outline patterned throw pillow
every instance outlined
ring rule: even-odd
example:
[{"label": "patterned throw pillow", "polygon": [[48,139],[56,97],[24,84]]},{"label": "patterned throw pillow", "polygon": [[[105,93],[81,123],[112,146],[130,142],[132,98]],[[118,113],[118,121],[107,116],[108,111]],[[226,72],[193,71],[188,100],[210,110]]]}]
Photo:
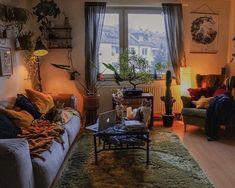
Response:
[{"label": "patterned throw pillow", "polygon": [[36,109],[30,101],[25,95],[21,94],[17,94],[16,102],[15,103],[15,107],[18,107],[22,109],[23,110],[25,110],[31,114],[34,118],[35,119],[41,118],[40,117],[41,115]]},{"label": "patterned throw pillow", "polygon": [[54,104],[53,99],[51,95],[36,91],[37,90],[27,89],[26,90],[25,89],[26,93],[26,94],[30,101],[31,101],[38,111],[39,112],[42,114],[46,114],[50,109],[54,107]]},{"label": "patterned throw pillow", "polygon": [[201,96],[199,100],[195,100],[191,102],[196,106],[196,108],[200,109],[198,108],[208,108],[208,107],[210,103],[213,99],[215,97],[210,97],[206,98],[205,96]]},{"label": "patterned throw pillow", "polygon": [[15,126],[20,128],[23,127],[29,127],[34,119],[31,115],[31,114],[24,110],[18,111],[11,109],[6,109],[0,108],[0,113],[2,113],[6,115],[14,124]]}]

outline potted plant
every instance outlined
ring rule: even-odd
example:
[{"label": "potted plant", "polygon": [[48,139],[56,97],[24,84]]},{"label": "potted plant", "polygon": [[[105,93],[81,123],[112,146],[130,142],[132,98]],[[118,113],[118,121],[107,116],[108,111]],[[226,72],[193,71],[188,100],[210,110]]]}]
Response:
[{"label": "potted plant", "polygon": [[152,75],[150,71],[150,67],[147,60],[141,56],[137,55],[135,51],[128,51],[128,49],[125,49],[121,55],[120,53],[120,60],[119,64],[115,67],[111,64],[109,64],[103,63],[106,68],[114,72],[114,77],[117,84],[120,85],[120,82],[127,81],[134,87],[132,89],[128,89],[123,93],[126,95],[138,95],[142,93],[142,89],[137,89],[137,85],[142,84],[150,83],[153,79]]},{"label": "potted plant", "polygon": [[[97,92],[99,88],[100,86],[101,88],[101,81],[104,79],[98,80],[95,82],[93,87],[89,87],[94,89],[92,90],[90,90],[87,86],[87,85],[82,83],[79,79],[75,79],[79,76],[80,76],[80,73],[72,68],[73,67],[69,65],[57,64],[52,64],[54,67],[68,71],[70,74],[74,76],[74,78],[79,85],[78,87],[80,87],[80,91],[83,93],[83,97],[85,116],[85,124],[88,125],[96,123],[97,119],[97,111],[99,107],[99,99],[100,97]],[[98,74],[97,76],[99,76]]]},{"label": "potted plant", "polygon": [[164,76],[165,72],[164,70],[168,67],[167,66],[165,63],[161,62],[157,62],[155,65],[155,75],[156,79],[163,79],[163,74]]},{"label": "potted plant", "polygon": [[171,127],[173,123],[174,117],[174,115],[172,113],[172,109],[174,102],[175,104],[175,100],[172,96],[171,89],[171,84],[172,80],[171,71],[168,70],[166,73],[166,87],[165,96],[161,96],[160,98],[165,104],[165,114],[162,114],[163,124],[166,127]]},{"label": "potted plant", "polygon": [[40,2],[34,7],[33,8],[33,14],[37,16],[37,22],[41,24],[39,28],[42,34],[45,35],[47,30],[48,28],[49,30],[49,22],[48,17],[52,17],[56,18],[60,13],[60,8],[58,6],[54,1],[55,0],[40,0]]},{"label": "potted plant", "polygon": [[31,12],[26,9],[22,8],[7,6],[5,8],[6,13],[5,14],[5,20],[2,21],[13,22],[18,29],[19,34],[22,31],[24,23],[25,25],[26,23],[29,19],[32,14],[31,13]]},{"label": "potted plant", "polygon": [[30,30],[29,32],[22,32],[18,35],[17,39],[19,43],[19,48],[23,50],[31,50],[33,46],[31,38],[32,38],[33,34]]}]

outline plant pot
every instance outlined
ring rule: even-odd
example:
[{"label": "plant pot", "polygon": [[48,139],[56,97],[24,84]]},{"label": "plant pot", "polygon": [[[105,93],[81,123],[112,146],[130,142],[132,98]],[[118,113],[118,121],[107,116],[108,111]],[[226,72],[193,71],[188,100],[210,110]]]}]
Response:
[{"label": "plant pot", "polygon": [[84,105],[85,119],[85,124],[86,126],[89,125],[96,123],[98,115],[97,116],[97,111],[99,107],[99,101],[100,101],[99,97],[101,96],[97,95],[92,96],[94,95],[88,96],[84,95],[83,97],[84,101]]},{"label": "plant pot", "polygon": [[162,114],[163,126],[166,127],[172,127],[174,119],[174,115],[170,115]]}]

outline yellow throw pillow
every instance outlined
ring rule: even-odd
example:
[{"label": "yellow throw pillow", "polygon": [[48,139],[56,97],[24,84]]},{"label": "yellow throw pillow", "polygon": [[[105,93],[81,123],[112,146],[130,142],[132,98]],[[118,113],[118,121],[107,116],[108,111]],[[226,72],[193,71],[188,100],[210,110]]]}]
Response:
[{"label": "yellow throw pillow", "polygon": [[26,94],[29,99],[33,104],[38,111],[43,114],[46,114],[50,109],[54,107],[54,103],[53,99],[51,95],[36,91],[37,90],[27,89],[26,90],[25,89],[26,93]]},{"label": "yellow throw pillow", "polygon": [[201,96],[199,100],[195,101],[192,101],[193,104],[196,105],[196,108],[208,108],[210,102],[213,98],[214,97],[210,97],[206,98],[205,96]]},{"label": "yellow throw pillow", "polygon": [[12,109],[6,109],[0,108],[0,113],[2,113],[6,115],[9,119],[13,121],[14,125],[20,128],[23,127],[25,128],[30,126],[32,122],[34,119],[31,114],[24,110],[18,111],[16,111]]}]

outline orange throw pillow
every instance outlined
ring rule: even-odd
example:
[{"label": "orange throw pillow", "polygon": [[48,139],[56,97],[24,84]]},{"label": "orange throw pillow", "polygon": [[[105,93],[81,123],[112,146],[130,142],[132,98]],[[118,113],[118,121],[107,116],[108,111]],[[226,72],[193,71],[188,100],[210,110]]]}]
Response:
[{"label": "orange throw pillow", "polygon": [[12,109],[8,109],[0,108],[0,112],[4,114],[13,122],[15,126],[20,128],[25,127],[23,128],[29,127],[34,119],[31,114],[24,110],[18,111],[16,111]]},{"label": "orange throw pillow", "polygon": [[26,94],[29,99],[33,104],[38,111],[43,114],[46,114],[50,109],[54,107],[54,103],[53,99],[51,95],[47,94],[34,90],[30,89],[26,89]]}]

